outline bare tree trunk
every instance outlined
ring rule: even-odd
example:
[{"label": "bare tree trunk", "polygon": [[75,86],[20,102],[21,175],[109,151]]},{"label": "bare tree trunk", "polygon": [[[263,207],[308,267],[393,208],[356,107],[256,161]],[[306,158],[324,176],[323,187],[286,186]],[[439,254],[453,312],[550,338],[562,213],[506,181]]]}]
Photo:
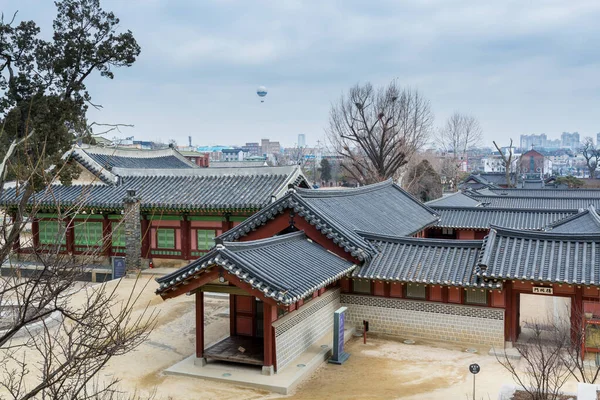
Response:
[{"label": "bare tree trunk", "polygon": [[331,107],[328,134],[331,145],[343,159],[341,167],[357,181],[361,184],[367,184],[382,181],[396,176],[400,168],[406,164],[414,153],[425,143],[431,129],[433,118],[429,103],[419,92],[399,88],[395,81],[386,87],[375,90],[371,84],[351,88],[347,96],[343,96],[339,102]]},{"label": "bare tree trunk", "polygon": [[512,148],[513,150],[513,141],[514,140],[510,139],[509,150],[509,155],[507,156],[503,153],[501,149],[495,141],[492,142],[496,148],[499,152],[505,167],[505,173],[507,185],[510,188],[516,186],[516,181],[513,185],[511,177],[512,161],[513,153]]}]

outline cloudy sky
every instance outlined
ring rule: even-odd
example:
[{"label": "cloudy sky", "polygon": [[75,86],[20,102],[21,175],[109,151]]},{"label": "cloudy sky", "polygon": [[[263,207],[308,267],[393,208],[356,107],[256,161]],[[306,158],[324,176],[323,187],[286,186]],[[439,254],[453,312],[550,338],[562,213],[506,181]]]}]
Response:
[{"label": "cloudy sky", "polygon": [[[101,0],[104,8],[116,12],[123,28],[132,30],[143,51],[133,68],[116,71],[115,81],[96,78],[88,84],[94,100],[105,107],[90,116],[97,122],[134,124],[121,135],[141,139],[166,141],[171,138],[184,145],[191,134],[194,144],[240,144],[266,137],[292,146],[303,132],[311,145],[324,136],[330,104],[354,83],[370,81],[382,85],[396,78],[401,84],[419,89],[431,102],[439,126],[454,110],[478,116],[484,131],[486,145],[493,140],[507,141],[524,133],[546,133],[553,139],[565,131],[579,131],[582,137],[600,132],[600,0],[488,0],[422,0],[406,1],[384,0],[271,0]],[[55,13],[52,0],[0,0],[1,10],[6,14],[18,9],[21,19],[35,19],[47,34]],[[265,85],[270,93],[261,105],[255,93],[258,85]]]}]

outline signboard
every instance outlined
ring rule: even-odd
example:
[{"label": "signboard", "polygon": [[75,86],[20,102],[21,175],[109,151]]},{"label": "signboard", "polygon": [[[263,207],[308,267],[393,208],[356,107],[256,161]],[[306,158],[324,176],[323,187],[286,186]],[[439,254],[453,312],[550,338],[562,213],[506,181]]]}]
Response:
[{"label": "signboard", "polygon": [[337,352],[338,355],[344,353],[344,342],[345,320],[345,313],[343,312],[339,314],[338,324],[337,335],[338,339]]},{"label": "signboard", "polygon": [[333,355],[329,362],[336,364],[341,364],[347,360],[350,355],[344,352],[344,342],[345,320],[345,312],[347,309],[347,307],[342,307],[334,312],[334,318],[333,341]]},{"label": "signboard", "polygon": [[551,287],[544,287],[534,286],[533,289],[533,293],[542,294],[548,294],[552,295],[553,293],[553,288]]},{"label": "signboard", "polygon": [[122,277],[125,276],[126,269],[125,262],[125,257],[113,257],[112,262],[113,271],[112,272],[112,279],[117,279]]}]

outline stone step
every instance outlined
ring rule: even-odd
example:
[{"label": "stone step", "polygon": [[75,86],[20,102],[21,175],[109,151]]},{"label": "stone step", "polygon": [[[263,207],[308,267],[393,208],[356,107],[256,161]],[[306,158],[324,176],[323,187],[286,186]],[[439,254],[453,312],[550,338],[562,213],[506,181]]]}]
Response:
[{"label": "stone step", "polygon": [[498,357],[496,358],[502,359],[506,356],[509,359],[518,360],[522,359],[520,354],[516,348],[511,348],[501,349],[491,348],[488,353],[488,355]]}]

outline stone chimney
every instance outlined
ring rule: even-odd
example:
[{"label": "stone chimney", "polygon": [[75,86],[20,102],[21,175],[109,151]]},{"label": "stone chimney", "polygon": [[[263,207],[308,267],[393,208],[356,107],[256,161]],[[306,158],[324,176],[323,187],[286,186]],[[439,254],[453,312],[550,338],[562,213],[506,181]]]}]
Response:
[{"label": "stone chimney", "polygon": [[140,198],[136,194],[136,190],[129,189],[123,201],[124,207],[124,212],[123,219],[125,239],[125,264],[127,273],[140,269],[141,265],[141,234],[140,211]]}]

